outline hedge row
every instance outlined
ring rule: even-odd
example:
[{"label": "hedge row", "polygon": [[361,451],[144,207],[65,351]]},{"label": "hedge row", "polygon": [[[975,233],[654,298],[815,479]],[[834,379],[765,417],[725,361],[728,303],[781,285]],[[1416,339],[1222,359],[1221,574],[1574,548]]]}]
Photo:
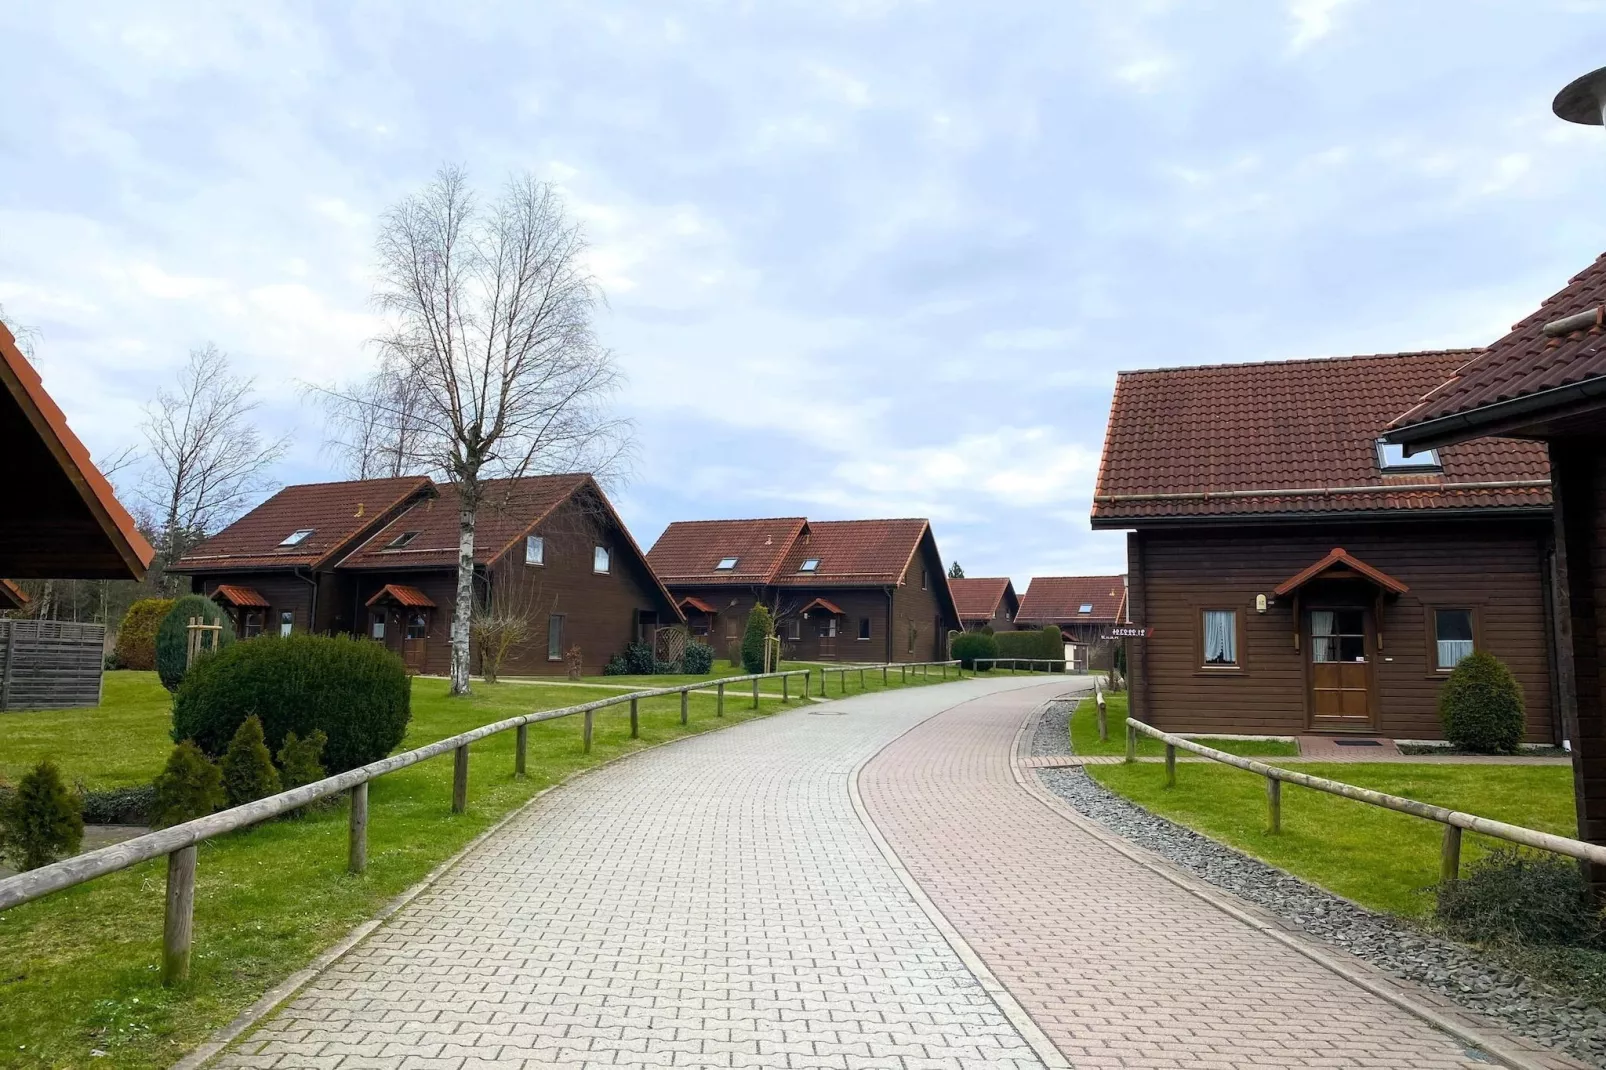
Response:
[{"label": "hedge row", "polygon": [[1050,625],[1037,630],[1027,631],[1001,631],[994,634],[998,647],[998,657],[1005,658],[1061,660],[1065,658],[1063,636],[1058,626]]}]

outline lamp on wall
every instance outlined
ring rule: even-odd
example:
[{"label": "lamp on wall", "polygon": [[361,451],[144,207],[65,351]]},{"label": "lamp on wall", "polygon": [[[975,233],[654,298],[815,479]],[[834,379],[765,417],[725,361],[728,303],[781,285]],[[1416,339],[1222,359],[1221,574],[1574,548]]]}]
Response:
[{"label": "lamp on wall", "polygon": [[1257,594],[1255,598],[1255,608],[1257,613],[1262,614],[1267,613],[1268,603],[1268,597],[1264,594]]}]

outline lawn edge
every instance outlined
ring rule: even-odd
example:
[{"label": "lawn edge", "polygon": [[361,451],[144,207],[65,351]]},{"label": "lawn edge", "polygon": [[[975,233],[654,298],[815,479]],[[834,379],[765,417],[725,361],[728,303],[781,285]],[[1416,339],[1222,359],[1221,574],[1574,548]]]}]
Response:
[{"label": "lawn edge", "polygon": [[[171,1065],[170,1070],[199,1070],[249,1032],[276,1013],[312,981],[360,945],[380,927],[455,869],[488,839],[551,793],[567,786],[582,777],[652,751],[720,731],[738,728],[759,718],[750,718],[652,744],[570,773],[535,794],[497,820],[411,886],[385,904],[376,914],[365,920],[309,963],[263,994],[236,1017],[213,1032],[209,1038]],[[771,716],[803,708],[795,705],[764,716]]]},{"label": "lawn edge", "polygon": [[[1034,769],[1022,765],[1022,752],[1050,702],[1045,702],[1025,713],[1008,753],[1011,774],[1022,789],[1041,804],[1122,855],[1236,921],[1285,946],[1346,981],[1516,1070],[1554,1070],[1561,1065],[1586,1070],[1587,1065],[1560,1051],[1510,1035],[1497,1038],[1477,1027],[1491,1025],[1467,1011],[1449,1007],[1441,1013],[1401,990],[1411,983],[1396,978],[1360,960],[1348,964],[1308,937],[1291,932],[1280,924],[1258,917],[1252,904],[1235,905],[1220,891],[1157,854],[1131,842],[1081,814],[1041,784]],[[1466,1016],[1467,1025],[1455,1019]]]}]

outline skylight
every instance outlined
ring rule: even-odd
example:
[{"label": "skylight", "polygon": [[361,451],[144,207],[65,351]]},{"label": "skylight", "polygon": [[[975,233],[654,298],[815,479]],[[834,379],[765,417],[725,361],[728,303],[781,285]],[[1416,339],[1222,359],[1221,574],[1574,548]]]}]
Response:
[{"label": "skylight", "polygon": [[289,535],[278,544],[281,547],[292,547],[298,545],[308,537],[314,533],[314,529],[298,529]]},{"label": "skylight", "polygon": [[736,566],[738,562],[738,557],[731,556],[721,558],[716,566],[716,570],[733,570]]},{"label": "skylight", "polygon": [[1078,612],[1082,614],[1090,614],[1093,609],[1093,605],[1090,603],[1084,603],[1079,606]]},{"label": "skylight", "polygon": [[821,560],[817,558],[808,558],[803,561],[799,569],[799,573],[812,573],[817,571]]},{"label": "skylight", "polygon": [[385,549],[399,549],[406,546],[417,537],[419,531],[406,531],[398,535],[386,545]]},{"label": "skylight", "polygon": [[1380,468],[1384,473],[1400,471],[1434,471],[1443,468],[1436,449],[1419,450],[1406,457],[1404,446],[1379,440],[1377,444],[1377,455]]}]

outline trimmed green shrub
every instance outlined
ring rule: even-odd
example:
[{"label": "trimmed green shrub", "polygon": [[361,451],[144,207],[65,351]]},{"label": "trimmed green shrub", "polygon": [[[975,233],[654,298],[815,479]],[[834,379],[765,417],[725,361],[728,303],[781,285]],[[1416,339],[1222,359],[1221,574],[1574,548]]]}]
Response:
[{"label": "trimmed green shrub", "polygon": [[152,825],[159,828],[178,824],[213,813],[228,804],[220,770],[191,739],[177,744],[169,757],[162,773],[156,777],[153,786],[155,796],[151,816]]},{"label": "trimmed green shrub", "polygon": [[1439,712],[1447,740],[1457,747],[1477,753],[1508,754],[1516,752],[1522,739],[1525,721],[1522,689],[1507,667],[1491,654],[1476,650],[1456,664],[1439,692]]},{"label": "trimmed green shrub", "polygon": [[131,605],[120,623],[115,648],[115,655],[120,666],[125,669],[149,671],[155,669],[155,640],[157,630],[173,604],[173,599],[152,598],[136,601]]},{"label": "trimmed green shrub", "polygon": [[[1049,625],[1040,629],[1025,631],[1002,631],[995,634],[998,656],[1003,658],[1063,660],[1065,656],[1063,635],[1057,626]],[[1057,672],[1063,666],[1055,666]]]},{"label": "trimmed green shrub", "polygon": [[604,675],[628,675],[631,671],[629,662],[621,655],[615,654],[606,664],[603,671]]},{"label": "trimmed green shrub", "polygon": [[741,660],[744,669],[749,675],[764,672],[764,649],[765,641],[773,632],[773,622],[767,608],[762,604],[756,604],[748,616],[741,646]]},{"label": "trimmed green shrub", "polygon": [[155,807],[156,792],[152,784],[101,790],[85,790],[80,783],[77,790],[82,802],[82,813],[85,824],[114,825],[147,825],[151,823]]},{"label": "trimmed green shrub", "polygon": [[304,740],[293,731],[287,732],[283,743],[278,753],[278,762],[281,773],[282,789],[287,790],[322,780],[327,774],[321,762],[322,753],[327,741],[327,735],[320,729],[313,729]]},{"label": "trimmed green shrub", "polygon": [[157,629],[155,640],[155,666],[162,684],[169,691],[176,691],[187,669],[188,623],[191,617],[201,617],[206,624],[222,624],[222,630],[216,633],[218,648],[232,644],[235,638],[232,623],[214,601],[201,595],[189,595],[175,601]]},{"label": "trimmed green shrub", "polygon": [[240,805],[277,793],[280,789],[280,779],[265,741],[261,720],[254,715],[245,719],[234,734],[220,763],[223,784],[231,805]]},{"label": "trimmed green shrub", "polygon": [[196,663],[186,676],[174,698],[173,738],[192,738],[209,755],[220,755],[247,716],[259,716],[269,749],[282,747],[287,733],[294,730],[303,740],[316,728],[328,736],[322,761],[329,773],[338,773],[382,758],[402,742],[410,716],[410,682],[402,659],[378,643],[352,637],[299,634],[286,637],[266,637],[233,645]]},{"label": "trimmed green shrub", "polygon": [[45,758],[23,777],[0,811],[0,848],[18,870],[35,869],[77,852],[82,840],[83,824],[80,800],[65,785],[56,764]]},{"label": "trimmed green shrub", "polygon": [[1483,943],[1505,941],[1544,946],[1602,946],[1603,918],[1577,862],[1554,856],[1502,846],[1472,864],[1466,876],[1437,886],[1436,916],[1451,933],[1464,940]]},{"label": "trimmed green shrub", "polygon": [[703,675],[712,672],[714,657],[713,648],[708,644],[695,640],[687,643],[682,658],[681,671],[686,674]]},{"label": "trimmed green shrub", "polygon": [[[978,659],[984,661],[998,656],[998,644],[994,634],[979,632],[964,632],[954,636],[950,644],[950,657],[959,660],[963,668],[975,670]],[[991,669],[991,665],[987,663],[986,668]]]},{"label": "trimmed green shrub", "polygon": [[641,642],[635,642],[626,646],[623,657],[628,667],[629,674],[638,675],[653,675],[658,665],[652,645]]}]

